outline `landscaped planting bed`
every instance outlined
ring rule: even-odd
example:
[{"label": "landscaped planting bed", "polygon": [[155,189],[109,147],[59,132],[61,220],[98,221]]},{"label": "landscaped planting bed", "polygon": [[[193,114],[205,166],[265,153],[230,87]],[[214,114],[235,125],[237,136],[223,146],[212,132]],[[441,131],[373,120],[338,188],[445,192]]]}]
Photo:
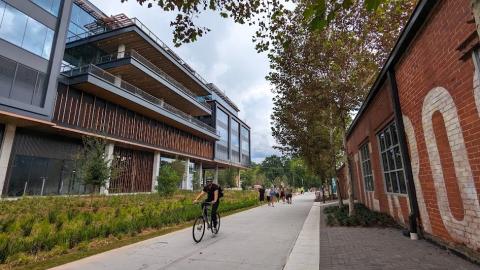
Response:
[{"label": "landscaped planting bed", "polygon": [[[23,265],[70,253],[78,248],[89,248],[92,243],[101,244],[101,240],[114,240],[130,237],[150,231],[159,230],[187,222],[192,220],[200,214],[200,207],[192,202],[197,193],[189,192],[179,192],[174,195],[166,197],[156,194],[107,196],[23,198],[15,201],[0,201],[0,268]],[[239,209],[251,207],[258,204],[257,193],[246,191],[226,191],[219,208],[219,213],[228,213]]]}]

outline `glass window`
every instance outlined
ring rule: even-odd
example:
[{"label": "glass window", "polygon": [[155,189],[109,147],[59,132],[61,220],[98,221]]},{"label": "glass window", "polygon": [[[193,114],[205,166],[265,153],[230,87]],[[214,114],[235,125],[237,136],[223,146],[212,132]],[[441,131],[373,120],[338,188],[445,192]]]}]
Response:
[{"label": "glass window", "polygon": [[37,55],[43,55],[43,49],[47,32],[47,27],[35,20],[28,17],[26,30],[24,40],[22,44],[23,48]]},{"label": "glass window", "polygon": [[89,31],[89,30],[86,26],[96,22],[96,19],[81,8],[75,4],[72,6],[72,10],[70,22],[68,34],[68,38],[82,34]]},{"label": "glass window", "polygon": [[368,143],[367,143],[360,147],[361,164],[362,170],[362,172],[366,191],[372,191],[374,190],[373,177],[371,166],[370,155],[369,150]]},{"label": "glass window", "polygon": [[216,128],[220,135],[220,140],[216,142],[216,158],[226,160],[230,159],[229,158],[229,148],[228,141],[229,127],[228,114],[223,111],[217,108],[216,113]]},{"label": "glass window", "polygon": [[17,72],[15,78],[13,89],[11,94],[11,98],[15,100],[30,104],[32,100],[33,94],[36,84],[38,73],[39,72],[22,65],[18,65]]},{"label": "glass window", "polygon": [[47,84],[47,82],[46,75],[42,73],[39,73],[37,82],[36,83],[35,91],[33,96],[32,103],[34,105],[41,107],[43,107],[45,99]]},{"label": "glass window", "polygon": [[50,13],[55,16],[57,16],[59,11],[60,5],[60,1],[62,0],[30,0]]},{"label": "glass window", "polygon": [[31,52],[44,58],[49,59],[53,41],[54,31],[11,6],[0,1],[0,12],[3,16],[0,27],[0,37],[13,44],[23,48]]},{"label": "glass window", "polygon": [[47,86],[47,79],[45,74],[18,63],[12,60],[2,57],[0,57],[0,96],[1,96],[37,106],[43,107],[44,103]]},{"label": "glass window", "polygon": [[54,31],[47,29],[47,35],[46,33],[45,43],[43,48],[42,57],[46,59],[50,59],[54,35]]},{"label": "glass window", "polygon": [[242,126],[241,129],[241,162],[244,164],[248,164],[250,161],[250,131],[246,128]]},{"label": "glass window", "polygon": [[240,162],[240,136],[239,131],[240,133],[239,126],[239,122],[236,121],[232,119],[231,124],[231,139],[232,157],[232,161],[239,162]]},{"label": "glass window", "polygon": [[0,37],[18,46],[22,45],[23,38],[26,27],[28,16],[14,8],[9,5],[6,5],[5,11],[0,29]]},{"label": "glass window", "polygon": [[5,97],[9,97],[11,89],[13,83],[13,79],[15,74],[17,64],[16,62],[6,58],[2,57],[0,57],[0,96]]},{"label": "glass window", "polygon": [[403,168],[402,156],[400,150],[397,133],[396,127],[394,123],[388,125],[385,129],[378,134],[384,175],[386,187],[387,192],[396,193],[407,194],[406,185],[404,173]]}]

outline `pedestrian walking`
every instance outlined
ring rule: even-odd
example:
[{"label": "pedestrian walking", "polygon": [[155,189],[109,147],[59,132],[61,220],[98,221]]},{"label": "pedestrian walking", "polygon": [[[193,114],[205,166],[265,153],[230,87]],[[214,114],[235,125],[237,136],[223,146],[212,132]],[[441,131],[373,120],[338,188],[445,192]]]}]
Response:
[{"label": "pedestrian walking", "polygon": [[270,194],[271,206],[274,207],[274,204],[276,200],[276,198],[278,194],[277,190],[276,190],[275,186],[272,186],[271,190],[270,188]]},{"label": "pedestrian walking", "polygon": [[286,200],[288,204],[292,204],[292,200],[293,194],[292,196],[293,191],[292,188],[288,187],[287,186],[286,193]]},{"label": "pedestrian walking", "polygon": [[265,195],[265,188],[262,186],[264,185],[260,186],[259,191],[258,189],[259,193],[259,201],[262,202],[263,202],[265,198],[264,199]]},{"label": "pedestrian walking", "polygon": [[283,203],[285,204],[286,194],[285,195],[285,190],[283,186],[281,186],[280,189],[280,197]]},{"label": "pedestrian walking", "polygon": [[268,205],[269,207],[271,204],[271,198],[270,194],[271,192],[271,188],[267,188],[265,191],[266,196]]}]

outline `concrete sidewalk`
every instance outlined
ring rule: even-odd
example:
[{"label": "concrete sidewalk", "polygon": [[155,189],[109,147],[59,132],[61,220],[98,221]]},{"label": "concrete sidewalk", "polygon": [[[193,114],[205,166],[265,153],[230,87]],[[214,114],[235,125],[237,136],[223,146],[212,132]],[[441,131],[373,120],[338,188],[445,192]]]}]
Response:
[{"label": "concrete sidewalk", "polygon": [[284,268],[284,270],[318,270],[320,263],[320,202],[315,202],[311,208],[309,214],[304,223],[301,231],[297,239]]}]

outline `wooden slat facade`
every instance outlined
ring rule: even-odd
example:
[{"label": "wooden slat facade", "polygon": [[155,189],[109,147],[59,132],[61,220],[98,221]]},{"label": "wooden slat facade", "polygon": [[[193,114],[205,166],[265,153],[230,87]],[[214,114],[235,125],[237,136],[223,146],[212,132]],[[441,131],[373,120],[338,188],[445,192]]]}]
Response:
[{"label": "wooden slat facade", "polygon": [[130,141],[138,143],[187,154],[209,159],[213,159],[213,142],[204,139],[170,126],[162,122],[147,117],[100,98],[72,88],[59,85],[53,121],[57,124]]},{"label": "wooden slat facade", "polygon": [[142,151],[128,149],[119,147],[114,147],[114,159],[113,164],[118,170],[118,176],[110,181],[109,192],[112,193],[121,193],[144,192],[150,192],[152,187],[152,175],[154,158],[153,153]]}]

